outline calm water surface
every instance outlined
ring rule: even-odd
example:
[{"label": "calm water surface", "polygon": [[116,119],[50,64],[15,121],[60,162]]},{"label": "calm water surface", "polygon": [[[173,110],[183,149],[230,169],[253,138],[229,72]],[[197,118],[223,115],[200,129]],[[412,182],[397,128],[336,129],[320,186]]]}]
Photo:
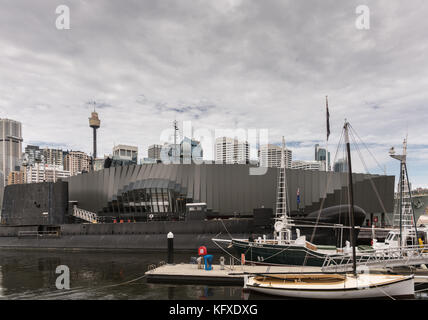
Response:
[{"label": "calm water surface", "polygon": [[[88,252],[24,250],[0,250],[0,299],[154,299],[158,300],[175,299],[193,300],[198,299],[243,299],[242,287],[229,287],[194,285],[149,284],[143,279],[132,281],[143,276],[149,265],[154,264],[158,265],[160,261],[166,261],[166,253],[158,254],[149,253],[93,252]],[[57,290],[55,283],[58,276],[55,272],[58,265],[67,265],[70,270],[70,290]],[[183,254],[175,254],[175,263],[189,263],[192,253]]]},{"label": "calm water surface", "polygon": [[[222,286],[151,284],[146,283],[145,278],[140,279],[148,269],[148,266],[166,260],[166,253],[97,252],[65,251],[17,250],[0,249],[0,299],[112,299],[116,300],[129,299],[139,299],[170,300],[178,299],[187,300],[211,300],[274,299],[274,297],[243,294],[242,287]],[[70,270],[70,290],[57,290],[55,283],[58,276],[55,272],[58,265],[67,265]],[[175,255],[175,263],[189,263],[192,253],[181,253]],[[419,299],[428,299],[427,292],[419,292],[415,298]],[[213,259],[217,262],[219,254]]]}]

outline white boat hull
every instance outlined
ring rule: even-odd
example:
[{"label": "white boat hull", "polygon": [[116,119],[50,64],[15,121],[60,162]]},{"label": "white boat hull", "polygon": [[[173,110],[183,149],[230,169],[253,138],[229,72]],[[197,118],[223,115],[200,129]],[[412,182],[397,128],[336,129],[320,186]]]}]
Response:
[{"label": "white boat hull", "polygon": [[359,284],[355,281],[346,281],[341,287],[335,286],[320,286],[302,285],[279,285],[275,286],[263,285],[256,285],[249,279],[246,284],[246,288],[252,291],[270,295],[302,299],[369,299],[395,297],[414,297],[414,280],[413,276],[398,276],[397,280],[392,280],[386,281],[380,278],[372,281],[366,277],[360,278]]}]

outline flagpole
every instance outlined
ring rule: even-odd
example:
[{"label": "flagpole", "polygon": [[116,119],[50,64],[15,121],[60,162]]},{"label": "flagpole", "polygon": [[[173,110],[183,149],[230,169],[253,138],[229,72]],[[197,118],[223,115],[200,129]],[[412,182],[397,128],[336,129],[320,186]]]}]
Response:
[{"label": "flagpole", "polygon": [[326,138],[326,157],[325,162],[326,168],[326,172],[328,172],[329,157],[328,148],[328,140],[330,131],[329,128],[329,119],[328,102],[328,96],[326,96],[326,117],[327,121],[326,126],[327,133]]}]

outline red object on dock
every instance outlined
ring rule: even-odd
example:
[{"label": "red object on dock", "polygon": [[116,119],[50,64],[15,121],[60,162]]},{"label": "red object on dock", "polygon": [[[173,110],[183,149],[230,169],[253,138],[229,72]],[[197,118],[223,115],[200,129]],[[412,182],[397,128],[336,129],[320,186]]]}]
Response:
[{"label": "red object on dock", "polygon": [[198,254],[199,256],[203,256],[207,255],[207,248],[204,246],[202,246],[198,248]]}]

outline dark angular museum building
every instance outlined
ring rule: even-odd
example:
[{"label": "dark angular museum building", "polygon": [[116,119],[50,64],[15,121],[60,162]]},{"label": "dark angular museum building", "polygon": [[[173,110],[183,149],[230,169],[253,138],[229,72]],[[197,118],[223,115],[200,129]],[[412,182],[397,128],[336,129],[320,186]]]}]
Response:
[{"label": "dark angular museum building", "polygon": [[[101,216],[131,218],[138,220],[146,219],[147,217],[163,219],[169,216],[179,216],[185,213],[187,203],[206,203],[209,216],[252,216],[254,208],[271,208],[275,210],[278,168],[268,168],[265,175],[250,175],[251,165],[239,164],[158,164],[132,165],[108,168],[99,171],[82,174],[65,179],[68,183],[69,200],[77,202],[78,207],[95,213]],[[304,214],[319,210],[322,200],[324,208],[348,203],[347,173],[343,173],[286,169],[289,202],[291,214]],[[386,176],[363,174],[354,174],[354,194],[355,204],[369,214],[389,213],[393,211],[394,191],[394,176]],[[297,189],[300,194],[300,204],[297,200]]]}]

